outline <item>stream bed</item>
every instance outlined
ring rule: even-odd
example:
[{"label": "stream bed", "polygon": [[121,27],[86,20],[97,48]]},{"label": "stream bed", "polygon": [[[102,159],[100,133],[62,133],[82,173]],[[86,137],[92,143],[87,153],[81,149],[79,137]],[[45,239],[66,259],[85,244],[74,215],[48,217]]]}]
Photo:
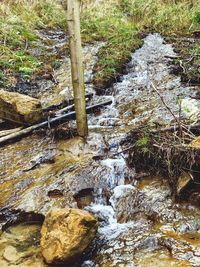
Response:
[{"label": "stream bed", "polygon": [[[39,245],[40,235],[40,226],[47,212],[53,207],[77,207],[85,209],[95,214],[99,219],[99,228],[97,237],[84,257],[82,267],[129,267],[200,266],[200,210],[188,203],[174,203],[167,180],[163,177],[155,177],[147,176],[138,180],[134,169],[129,168],[126,163],[127,155],[121,141],[125,139],[130,131],[144,124],[166,126],[175,120],[163,104],[156,90],[163,95],[166,103],[176,116],[179,112],[177,97],[182,97],[182,117],[192,122],[196,122],[200,108],[198,101],[189,98],[190,93],[196,89],[182,84],[180,78],[170,73],[170,60],[176,57],[173,47],[165,42],[159,34],[150,34],[144,40],[143,46],[132,54],[132,59],[127,66],[127,74],[121,77],[121,81],[108,88],[105,95],[97,96],[92,83],[93,68],[97,59],[97,51],[104,43],[97,43],[84,47],[84,53],[86,68],[86,92],[95,94],[90,104],[112,99],[112,104],[102,109],[99,113],[88,116],[88,121],[90,133],[86,144],[78,136],[68,139],[56,138],[56,132],[60,129],[50,129],[46,132],[38,132],[15,143],[1,148],[0,155],[1,159],[0,164],[1,168],[0,219],[2,230],[0,241],[0,266],[46,266],[42,259]],[[69,59],[63,59],[63,65],[55,72],[55,77],[58,83],[47,97],[47,90],[38,95],[44,106],[57,103],[64,98],[71,96]],[[68,129],[73,129],[75,125],[74,121],[63,125]]]}]

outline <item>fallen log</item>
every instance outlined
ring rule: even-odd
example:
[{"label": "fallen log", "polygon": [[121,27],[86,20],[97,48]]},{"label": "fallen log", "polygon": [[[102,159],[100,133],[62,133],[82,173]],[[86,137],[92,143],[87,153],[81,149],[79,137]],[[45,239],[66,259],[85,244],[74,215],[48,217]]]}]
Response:
[{"label": "fallen log", "polygon": [[[72,112],[62,115],[58,117],[51,118],[48,120],[31,126],[14,133],[8,135],[0,138],[0,145],[4,144],[10,141],[14,141],[14,140],[22,137],[27,135],[31,133],[35,130],[37,130],[41,128],[47,128],[51,126],[54,126],[58,124],[66,121],[75,119],[75,111],[72,111]],[[100,103],[87,107],[86,106],[86,110],[87,114],[94,112],[95,110],[108,105],[112,104],[112,100]]]}]

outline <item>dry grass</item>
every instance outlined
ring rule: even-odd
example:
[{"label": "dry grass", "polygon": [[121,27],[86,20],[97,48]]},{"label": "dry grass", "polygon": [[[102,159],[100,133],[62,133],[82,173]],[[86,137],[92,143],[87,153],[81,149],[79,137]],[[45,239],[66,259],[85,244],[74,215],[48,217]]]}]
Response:
[{"label": "dry grass", "polygon": [[189,171],[192,173],[196,171],[200,171],[200,148],[190,145],[193,140],[190,136],[188,136],[188,131],[183,131],[182,136],[177,132],[171,131],[160,132],[162,131],[153,132],[146,127],[143,126],[138,129],[136,129],[130,133],[129,137],[124,141],[123,145],[131,148],[129,151],[129,156],[128,161],[130,166],[135,168],[137,173],[145,171],[154,175],[160,175],[168,179],[171,189],[173,194],[176,195],[177,184],[178,178],[183,171]]},{"label": "dry grass", "polygon": [[200,10],[200,1],[196,0],[133,0],[120,0],[120,5],[124,13],[137,27],[140,30],[148,30],[160,32],[164,34],[186,34],[196,29],[199,29],[199,25],[196,20],[197,14]]}]

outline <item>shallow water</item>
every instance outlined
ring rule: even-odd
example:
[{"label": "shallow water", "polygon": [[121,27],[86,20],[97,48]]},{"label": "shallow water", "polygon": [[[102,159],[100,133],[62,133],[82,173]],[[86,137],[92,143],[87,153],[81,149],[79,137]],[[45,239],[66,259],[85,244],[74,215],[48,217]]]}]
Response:
[{"label": "shallow water", "polygon": [[[33,212],[44,215],[53,207],[74,207],[78,205],[94,213],[99,218],[100,222],[95,252],[88,255],[82,266],[108,267],[115,266],[135,267],[150,266],[200,266],[199,234],[200,228],[200,214],[197,208],[184,204],[174,204],[172,200],[170,190],[166,180],[161,177],[147,177],[140,180],[135,179],[135,171],[129,168],[126,163],[126,153],[118,153],[126,149],[121,144],[121,140],[125,138],[130,130],[144,123],[166,125],[173,121],[173,117],[162,104],[159,96],[152,86],[154,84],[174,113],[178,115],[177,97],[181,94],[186,99],[193,88],[186,87],[181,84],[179,78],[170,74],[169,65],[169,58],[176,56],[171,45],[166,44],[160,34],[154,34],[146,37],[142,48],[133,53],[131,62],[127,66],[128,74],[122,77],[122,82],[117,83],[107,90],[107,96],[95,96],[91,103],[108,99],[112,99],[112,105],[102,109],[99,114],[88,116],[90,134],[86,144],[79,137],[68,140],[55,139],[51,129],[46,133],[35,134],[20,141],[2,148],[0,152],[1,160],[1,180],[0,207],[5,209],[1,211],[2,225],[7,224],[6,212],[23,211],[27,213]],[[71,94],[70,77],[65,75],[70,72],[69,59],[66,59],[56,75],[59,83],[47,97],[45,92],[41,96],[44,106],[58,102]],[[95,93],[92,83],[92,69],[97,59],[96,55],[99,47],[104,44],[88,45],[84,49],[86,68],[86,91]],[[16,231],[22,232],[27,229],[34,233],[30,226],[19,225]],[[4,254],[7,247],[13,246],[11,237],[3,248]],[[16,260],[15,266],[26,266],[24,259],[19,264]],[[19,222],[20,212],[19,216],[13,215],[13,222]],[[2,264],[8,264],[8,260],[1,256]],[[187,117],[188,113],[183,110],[182,116]],[[27,257],[31,262],[35,254]],[[74,121],[67,125],[74,127]],[[2,241],[6,238],[3,232]],[[40,257],[40,262],[44,264]]]}]

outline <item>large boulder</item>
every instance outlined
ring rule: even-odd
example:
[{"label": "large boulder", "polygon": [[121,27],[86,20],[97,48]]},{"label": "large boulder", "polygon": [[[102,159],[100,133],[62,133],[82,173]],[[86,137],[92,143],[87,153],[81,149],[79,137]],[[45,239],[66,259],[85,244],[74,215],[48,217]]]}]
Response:
[{"label": "large boulder", "polygon": [[89,245],[96,235],[97,229],[97,221],[94,216],[87,212],[79,209],[65,208],[61,209],[54,209],[49,212],[46,217],[43,225],[41,231],[41,242],[42,254],[48,264],[55,263],[59,263],[64,262],[69,264],[79,259],[81,255]]},{"label": "large boulder", "polygon": [[41,104],[39,100],[25,95],[13,92],[9,92],[2,90],[0,90],[0,118],[4,119],[5,120],[13,121],[20,124],[32,124],[37,122],[41,120],[42,116],[42,108]]}]

